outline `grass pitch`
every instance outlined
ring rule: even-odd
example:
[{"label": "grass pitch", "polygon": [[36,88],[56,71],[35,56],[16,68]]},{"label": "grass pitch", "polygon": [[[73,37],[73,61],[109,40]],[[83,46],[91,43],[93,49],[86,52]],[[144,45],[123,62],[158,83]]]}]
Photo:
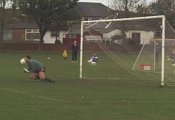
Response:
[{"label": "grass pitch", "polygon": [[[31,57],[40,61],[47,66],[47,76],[57,82],[55,83],[41,83],[38,81],[31,80],[28,78],[28,74],[23,73],[22,68],[26,66],[19,64],[19,59],[25,55],[25,53],[18,52],[0,53],[0,59],[1,66],[0,69],[0,107],[0,118],[3,120],[149,120],[175,120],[174,112],[175,108],[174,104],[175,96],[174,94],[175,86],[166,86],[163,88],[159,88],[160,81],[156,79],[150,78],[150,74],[138,72],[139,73],[132,73],[127,71],[120,65],[123,63],[115,64],[109,62],[110,57],[101,55],[106,62],[111,64],[103,64],[104,61],[100,61],[99,66],[87,66],[90,70],[85,71],[89,76],[81,80],[79,78],[79,62],[75,63],[71,62],[70,58],[65,61],[62,57],[61,53],[43,52],[29,53]],[[88,79],[88,77],[94,77],[94,73],[90,73],[93,69],[100,76],[102,76],[102,79]],[[109,79],[108,75],[118,74],[120,79]],[[109,73],[105,76],[101,68],[108,69]],[[115,71],[117,67],[117,73],[110,72],[110,67]],[[125,61],[117,61],[121,63]],[[50,57],[50,59],[46,58]]]}]

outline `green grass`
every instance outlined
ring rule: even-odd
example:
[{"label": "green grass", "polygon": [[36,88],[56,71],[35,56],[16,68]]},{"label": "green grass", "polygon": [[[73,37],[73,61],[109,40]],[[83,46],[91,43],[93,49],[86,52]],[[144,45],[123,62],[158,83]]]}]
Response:
[{"label": "green grass", "polygon": [[[44,63],[47,67],[47,76],[57,82],[55,83],[42,83],[28,79],[28,74],[23,73],[22,69],[24,65],[19,64],[19,59],[27,53],[19,52],[8,52],[0,54],[0,61],[1,65],[0,70],[0,118],[3,120],[175,120],[174,112],[175,110],[174,102],[175,98],[174,93],[175,87],[171,86],[166,86],[163,88],[159,88],[160,82],[158,79],[154,80],[150,76],[154,77],[154,73],[132,72],[126,68],[130,65],[129,60],[125,61],[118,59],[119,55],[113,58],[113,62],[111,62],[111,58],[100,53],[101,60],[96,66],[86,65],[85,73],[89,75],[80,81],[79,76],[79,62],[75,63],[71,62],[70,58],[65,61],[62,57],[60,53],[48,52],[28,52],[32,57]],[[115,77],[117,79],[109,79],[109,76]],[[48,57],[52,58],[49,60],[46,58]],[[119,58],[123,58],[121,54]],[[87,78],[91,77],[91,79]]]}]

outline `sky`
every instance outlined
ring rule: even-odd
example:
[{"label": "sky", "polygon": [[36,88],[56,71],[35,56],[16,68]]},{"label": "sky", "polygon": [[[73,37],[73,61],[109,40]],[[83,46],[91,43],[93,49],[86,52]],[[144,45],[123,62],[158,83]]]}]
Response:
[{"label": "sky", "polygon": [[92,2],[103,3],[104,5],[108,5],[107,4],[109,0],[79,0],[79,2]]},{"label": "sky", "polygon": [[[79,2],[93,2],[102,3],[107,6],[110,0],[79,0]],[[145,0],[148,2],[152,1],[154,0]]]}]

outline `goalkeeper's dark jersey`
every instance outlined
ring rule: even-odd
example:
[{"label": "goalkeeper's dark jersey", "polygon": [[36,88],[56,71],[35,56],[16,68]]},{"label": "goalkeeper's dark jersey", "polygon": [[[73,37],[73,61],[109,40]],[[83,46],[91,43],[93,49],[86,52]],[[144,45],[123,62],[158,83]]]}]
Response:
[{"label": "goalkeeper's dark jersey", "polygon": [[28,70],[31,72],[38,72],[42,69],[44,68],[43,64],[36,60],[31,59],[31,60],[28,61]]}]

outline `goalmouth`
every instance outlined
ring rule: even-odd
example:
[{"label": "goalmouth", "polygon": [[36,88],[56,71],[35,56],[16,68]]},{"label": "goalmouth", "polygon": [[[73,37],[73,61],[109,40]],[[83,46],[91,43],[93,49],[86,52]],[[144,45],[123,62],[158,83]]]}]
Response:
[{"label": "goalmouth", "polygon": [[105,23],[106,27],[105,25],[104,30],[108,28],[112,23],[121,22],[126,22],[138,20],[146,20],[161,19],[161,26],[160,24],[161,30],[161,74],[160,85],[163,86],[165,85],[164,80],[165,82],[165,29],[166,25],[165,27],[166,17],[163,15],[157,15],[159,16],[154,16],[138,17],[128,18],[112,19],[96,20],[85,21],[81,21],[81,27],[80,44],[80,72],[79,76],[81,80],[83,77],[83,73],[84,75],[83,70],[84,69],[83,62],[84,60],[83,59],[84,49],[83,51],[84,47],[83,49],[84,44],[83,44],[85,40],[84,34],[86,30],[87,26],[93,27],[94,26],[97,24],[101,23]]}]

